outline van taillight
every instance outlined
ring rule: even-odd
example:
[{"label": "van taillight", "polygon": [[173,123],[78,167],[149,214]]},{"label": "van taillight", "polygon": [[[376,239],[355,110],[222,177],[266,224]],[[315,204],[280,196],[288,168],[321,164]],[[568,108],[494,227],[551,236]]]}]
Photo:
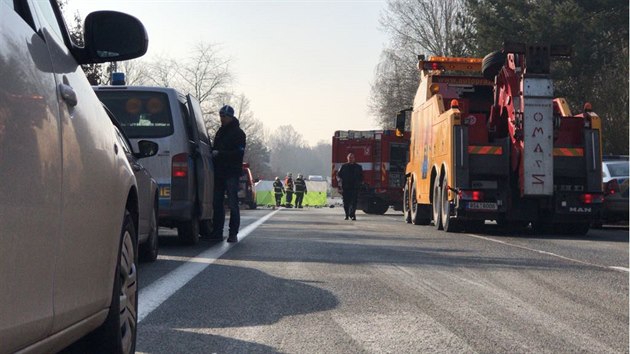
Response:
[{"label": "van taillight", "polygon": [[177,154],[177,155],[173,156],[172,161],[172,177],[176,177],[180,178],[187,177],[188,171],[188,153]]}]

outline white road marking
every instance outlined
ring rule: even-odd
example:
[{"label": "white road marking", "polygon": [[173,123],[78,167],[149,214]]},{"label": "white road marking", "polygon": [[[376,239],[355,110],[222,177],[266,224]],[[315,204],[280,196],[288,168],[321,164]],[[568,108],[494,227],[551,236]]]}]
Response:
[{"label": "white road marking", "polygon": [[471,234],[464,233],[463,235],[497,243],[518,248],[554,257],[573,262],[595,267],[615,270],[620,271],[630,272],[630,269],[623,267],[611,266],[607,266],[588,262],[579,260],[573,258],[567,257],[554,253],[514,244],[507,242],[487,237]]},{"label": "white road marking", "polygon": [[[138,316],[138,323],[139,323],[171,296],[198,274],[219,258],[234,245],[224,241],[219,247],[213,247],[201,253],[195,257],[187,259],[185,263],[169,273],[163,276],[151,284],[141,289],[139,293]],[[239,241],[245,239],[249,234],[280,210],[276,210],[267,214],[253,223],[240,230],[238,235]]]}]

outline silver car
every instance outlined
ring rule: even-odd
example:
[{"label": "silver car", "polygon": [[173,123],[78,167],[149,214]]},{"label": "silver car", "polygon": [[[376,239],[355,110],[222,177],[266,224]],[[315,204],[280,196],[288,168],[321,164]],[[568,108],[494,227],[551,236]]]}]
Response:
[{"label": "silver car", "polygon": [[629,213],[629,163],[628,156],[604,156],[602,172],[603,176],[604,198],[602,214],[602,219],[594,226],[601,226],[601,224],[607,224],[621,222],[628,223]]},{"label": "silver car", "polygon": [[54,353],[85,336],[91,352],[132,353],[135,349],[137,301],[136,258],[138,211],[138,191],[133,171],[119,144],[114,128],[94,93],[79,64],[125,60],[143,55],[147,48],[147,36],[143,25],[134,17],[110,11],[89,14],[85,22],[85,47],[78,47],[72,43],[56,2],[52,0],[14,0],[0,2],[0,352]]},{"label": "silver car", "polygon": [[158,224],[158,209],[159,211],[158,186],[156,180],[152,177],[150,173],[141,163],[140,159],[153,156],[158,153],[159,147],[157,143],[147,140],[142,140],[138,141],[138,152],[134,152],[132,148],[132,144],[124,133],[120,124],[109,110],[103,106],[115,127],[116,133],[120,146],[125,154],[134,172],[136,179],[138,191],[138,239],[139,257],[141,261],[152,262],[156,260],[159,252],[158,233],[159,229]]}]

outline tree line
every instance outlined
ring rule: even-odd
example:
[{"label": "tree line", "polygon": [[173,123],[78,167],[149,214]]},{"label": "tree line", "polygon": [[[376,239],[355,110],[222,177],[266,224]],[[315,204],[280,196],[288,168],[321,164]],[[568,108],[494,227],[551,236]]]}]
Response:
[{"label": "tree line", "polygon": [[[203,42],[199,42],[193,45],[187,56],[182,57],[162,56],[112,63],[83,65],[88,81],[93,85],[110,84],[112,72],[124,72],[126,85],[140,85],[170,87],[177,89],[184,93],[189,93],[196,97],[200,103],[209,135],[213,138],[220,125],[218,110],[227,103],[234,108],[241,127],[247,135],[247,144],[244,159],[249,164],[254,176],[263,179],[272,179],[276,176],[282,178],[288,173],[310,175],[330,176],[331,143],[322,141],[313,146],[308,145],[301,134],[290,125],[281,126],[272,131],[265,128],[263,121],[255,116],[248,97],[244,94],[235,92],[233,84],[234,75],[230,69],[230,59],[222,54],[220,45]],[[70,36],[77,45],[83,45],[83,20],[79,14],[75,12],[70,21]],[[67,0],[57,0],[63,12]]]},{"label": "tree line", "polygon": [[590,102],[603,121],[603,149],[605,154],[628,154],[628,116],[629,98],[628,14],[628,0],[389,0],[380,20],[381,27],[389,36],[387,46],[383,50],[371,85],[370,108],[378,123],[384,128],[392,128],[396,112],[412,105],[418,83],[417,55],[466,56],[482,57],[489,53],[500,49],[504,41],[571,45],[573,53],[569,61],[552,62],[552,71],[556,97],[566,97],[572,105],[572,111],[581,113],[584,102]]}]

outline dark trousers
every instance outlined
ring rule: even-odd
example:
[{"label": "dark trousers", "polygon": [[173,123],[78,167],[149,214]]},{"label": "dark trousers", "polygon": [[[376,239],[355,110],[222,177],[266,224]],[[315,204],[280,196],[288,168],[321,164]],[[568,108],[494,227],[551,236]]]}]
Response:
[{"label": "dark trousers", "polygon": [[355,217],[356,210],[357,206],[358,190],[356,189],[343,189],[342,193],[344,209],[346,217]]},{"label": "dark trousers", "polygon": [[296,197],[295,204],[296,208],[298,208],[302,207],[302,203],[304,195],[304,192],[297,192],[295,193]]},{"label": "dark trousers", "polygon": [[276,206],[280,207],[279,206],[281,205],[281,201],[282,195],[281,193],[276,193],[275,196]]},{"label": "dark trousers", "polygon": [[228,206],[230,210],[229,231],[229,235],[237,235],[240,225],[240,212],[238,202],[239,176],[229,177],[215,177],[214,186],[214,196],[213,205],[214,209],[213,220],[214,233],[222,233],[224,228],[225,218],[224,199],[226,193],[228,198]]},{"label": "dark trousers", "polygon": [[286,195],[286,199],[287,205],[291,205],[292,200],[293,192],[289,191],[285,191]]}]

